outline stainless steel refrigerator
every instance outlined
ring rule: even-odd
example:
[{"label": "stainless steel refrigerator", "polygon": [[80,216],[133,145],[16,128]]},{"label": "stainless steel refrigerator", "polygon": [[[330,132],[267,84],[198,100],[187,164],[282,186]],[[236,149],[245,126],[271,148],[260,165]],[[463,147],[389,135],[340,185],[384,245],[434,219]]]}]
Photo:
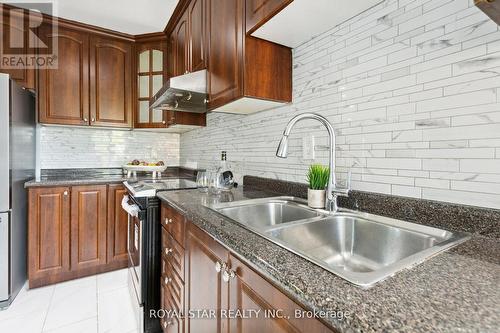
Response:
[{"label": "stainless steel refrigerator", "polygon": [[35,99],[33,95],[19,86],[5,74],[0,74],[0,309],[9,306],[23,286],[26,280],[27,244],[27,193],[24,187],[24,183],[35,176],[36,158],[36,132]]}]

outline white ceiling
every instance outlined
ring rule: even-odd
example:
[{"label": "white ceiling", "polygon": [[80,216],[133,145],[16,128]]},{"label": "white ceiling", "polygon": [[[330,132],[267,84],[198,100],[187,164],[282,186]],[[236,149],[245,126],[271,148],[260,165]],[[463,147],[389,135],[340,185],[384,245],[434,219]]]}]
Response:
[{"label": "white ceiling", "polygon": [[[113,30],[134,35],[139,34],[163,31],[179,0],[52,0],[55,5],[55,16],[110,29]],[[24,1],[1,1],[11,3]],[[23,2],[39,2],[31,0]],[[48,2],[49,0],[45,0],[42,2]]]},{"label": "white ceiling", "polygon": [[348,19],[357,15],[382,1],[383,0],[359,0],[355,1],[335,0],[295,0],[286,7],[251,35],[294,48],[325,32]]}]

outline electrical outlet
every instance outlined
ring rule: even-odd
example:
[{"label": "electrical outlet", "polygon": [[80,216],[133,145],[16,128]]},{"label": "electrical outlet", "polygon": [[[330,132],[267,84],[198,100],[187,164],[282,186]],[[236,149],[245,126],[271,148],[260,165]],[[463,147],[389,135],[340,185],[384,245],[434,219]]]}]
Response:
[{"label": "electrical outlet", "polygon": [[315,140],[314,136],[310,135],[307,135],[303,137],[303,159],[306,160],[314,160],[315,156],[315,148],[314,150],[315,144]]}]

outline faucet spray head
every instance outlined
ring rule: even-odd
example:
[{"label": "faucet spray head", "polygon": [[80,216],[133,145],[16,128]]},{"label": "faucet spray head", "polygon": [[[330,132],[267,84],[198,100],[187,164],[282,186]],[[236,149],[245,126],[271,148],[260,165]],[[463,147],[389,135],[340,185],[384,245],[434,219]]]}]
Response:
[{"label": "faucet spray head", "polygon": [[283,135],[281,139],[277,149],[276,156],[280,158],[287,158],[288,152],[288,137],[287,135]]}]

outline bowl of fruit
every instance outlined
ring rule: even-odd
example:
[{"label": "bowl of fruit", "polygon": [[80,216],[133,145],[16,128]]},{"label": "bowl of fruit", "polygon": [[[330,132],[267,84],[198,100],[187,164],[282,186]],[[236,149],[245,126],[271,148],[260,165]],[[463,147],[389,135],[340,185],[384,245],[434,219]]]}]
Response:
[{"label": "bowl of fruit", "polygon": [[135,160],[132,161],[123,166],[123,169],[128,172],[128,176],[130,177],[132,172],[133,172],[135,176],[137,171],[142,172],[153,172],[153,177],[155,177],[158,173],[161,177],[161,172],[165,171],[167,168],[166,164],[162,161],[154,162],[150,162]]}]

